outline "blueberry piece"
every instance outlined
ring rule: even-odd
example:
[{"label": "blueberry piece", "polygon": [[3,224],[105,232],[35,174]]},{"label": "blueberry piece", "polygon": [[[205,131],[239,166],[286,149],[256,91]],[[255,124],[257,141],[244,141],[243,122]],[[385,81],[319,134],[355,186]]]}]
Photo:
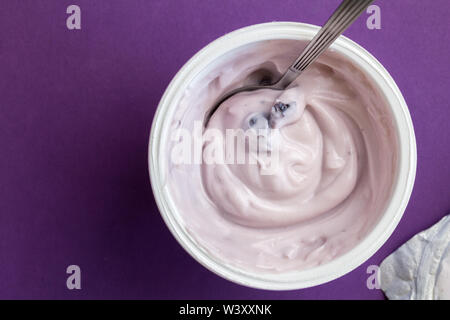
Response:
[{"label": "blueberry piece", "polygon": [[248,126],[249,128],[258,129],[267,129],[268,127],[268,119],[266,114],[262,113],[257,113],[250,115],[250,117],[248,119]]},{"label": "blueberry piece", "polygon": [[284,116],[284,112],[291,106],[288,104],[286,104],[282,102],[277,102],[273,107],[275,112],[281,112]]},{"label": "blueberry piece", "polygon": [[269,120],[269,124],[271,128],[278,128],[283,126],[295,120],[295,116],[297,112],[296,102],[284,103],[278,100],[273,106],[270,113]]}]

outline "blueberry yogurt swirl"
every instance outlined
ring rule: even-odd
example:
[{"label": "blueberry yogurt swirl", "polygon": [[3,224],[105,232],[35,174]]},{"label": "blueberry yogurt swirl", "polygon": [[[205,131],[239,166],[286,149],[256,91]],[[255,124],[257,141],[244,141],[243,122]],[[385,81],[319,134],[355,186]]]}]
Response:
[{"label": "blueberry yogurt swirl", "polygon": [[[270,174],[263,174],[264,162],[255,148],[246,148],[246,156],[257,160],[252,163],[227,163],[174,166],[168,180],[176,203],[183,208],[181,214],[189,234],[206,250],[226,263],[258,272],[275,272],[304,269],[326,263],[351,249],[368,233],[379,218],[389,198],[396,168],[397,138],[389,109],[384,99],[366,75],[344,57],[328,51],[284,92],[267,89],[237,94],[224,102],[209,121],[207,129],[214,129],[225,134],[227,129],[242,130],[252,129],[267,132],[270,139],[264,142],[269,152],[278,152],[277,168]],[[240,86],[254,70],[265,68],[275,73],[284,69],[291,59],[289,52],[293,54],[299,50],[287,40],[262,42],[257,52],[263,52],[262,56],[249,55],[230,56],[193,84],[182,100],[181,106],[186,110],[178,114],[180,122],[187,128],[196,119],[202,119],[203,113],[227,88]]]}]

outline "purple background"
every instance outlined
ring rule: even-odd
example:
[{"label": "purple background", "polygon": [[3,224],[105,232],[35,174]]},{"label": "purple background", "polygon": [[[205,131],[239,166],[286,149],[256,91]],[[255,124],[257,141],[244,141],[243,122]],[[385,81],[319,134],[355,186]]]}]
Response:
[{"label": "purple background", "polygon": [[[450,0],[378,0],[382,15],[382,30],[368,30],[365,25],[366,15],[358,19],[345,34],[371,52],[389,71],[405,96],[414,122],[418,149],[418,167],[415,187],[409,205],[399,226],[386,244],[366,263],[346,276],[327,284],[308,289],[284,292],[274,292],[250,289],[221,279],[198,264],[176,242],[161,219],[151,192],[147,169],[147,144],[152,119],[158,102],[170,80],[184,63],[201,48],[223,34],[251,24],[278,20],[323,24],[340,0],[260,0],[44,0],[0,0],[0,298],[50,298],[67,299],[90,298],[283,299],[383,299],[382,291],[366,289],[366,266],[380,263],[387,255],[417,232],[436,222],[450,210],[450,184],[449,29]],[[70,31],[65,26],[66,7],[77,3],[82,9],[82,30]],[[69,291],[66,287],[66,267],[71,264],[81,265],[82,273],[82,290]]]}]

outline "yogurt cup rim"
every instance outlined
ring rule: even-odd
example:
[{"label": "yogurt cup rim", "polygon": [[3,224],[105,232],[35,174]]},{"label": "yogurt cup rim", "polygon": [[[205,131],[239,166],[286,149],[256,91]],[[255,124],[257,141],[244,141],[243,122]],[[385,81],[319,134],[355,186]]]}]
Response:
[{"label": "yogurt cup rim", "polygon": [[165,145],[168,134],[168,120],[169,122],[185,87],[207,66],[222,55],[243,45],[259,41],[281,39],[310,40],[320,28],[314,25],[295,22],[271,22],[253,25],[236,30],[215,40],[199,51],[182,67],[171,81],[159,103],[151,128],[148,153],[148,165],[153,194],[162,217],[167,226],[182,247],[197,261],[211,271],[228,280],[249,287],[272,290],[290,290],[310,287],[325,283],[343,276],[364,263],[386,242],[398,224],[406,208],[414,184],[417,162],[416,144],[413,126],[407,105],[395,82],[387,71],[370,53],[355,42],[344,36],[339,37],[330,48],[342,54],[364,71],[374,82],[385,97],[392,112],[397,131],[399,149],[398,170],[390,199],[384,212],[372,231],[351,250],[339,257],[323,265],[305,270],[285,272],[278,274],[255,274],[227,264],[212,256],[196,242],[186,231],[165,184],[165,166],[164,155],[160,151]]}]

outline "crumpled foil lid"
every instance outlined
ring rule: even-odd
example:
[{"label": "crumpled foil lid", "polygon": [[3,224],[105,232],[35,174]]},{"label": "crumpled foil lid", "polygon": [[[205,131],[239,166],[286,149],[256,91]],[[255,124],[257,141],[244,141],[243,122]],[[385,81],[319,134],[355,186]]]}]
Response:
[{"label": "crumpled foil lid", "polygon": [[446,216],[436,224],[430,228],[417,234],[384,260],[380,266],[379,275],[380,284],[381,288],[389,299],[402,300],[446,300],[450,299],[450,216]]}]

